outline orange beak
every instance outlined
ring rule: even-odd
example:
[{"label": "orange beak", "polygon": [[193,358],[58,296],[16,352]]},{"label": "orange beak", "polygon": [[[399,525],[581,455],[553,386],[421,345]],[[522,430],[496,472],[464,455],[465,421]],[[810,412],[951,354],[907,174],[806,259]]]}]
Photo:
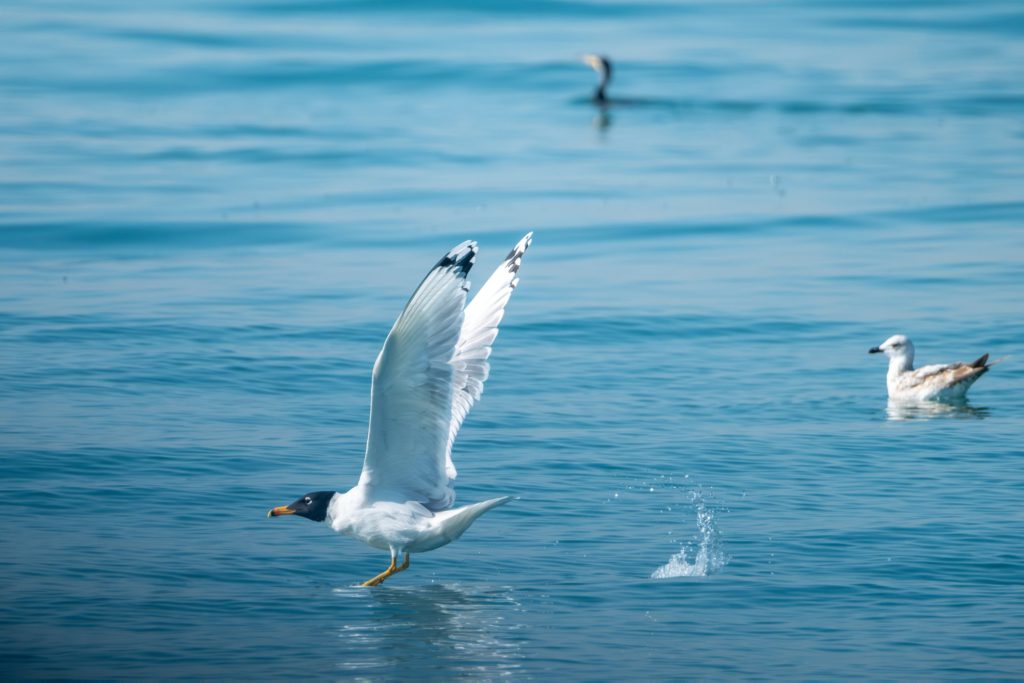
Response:
[{"label": "orange beak", "polygon": [[287,506],[278,506],[268,511],[267,516],[269,517],[273,517],[285,515],[294,515],[296,512]]}]

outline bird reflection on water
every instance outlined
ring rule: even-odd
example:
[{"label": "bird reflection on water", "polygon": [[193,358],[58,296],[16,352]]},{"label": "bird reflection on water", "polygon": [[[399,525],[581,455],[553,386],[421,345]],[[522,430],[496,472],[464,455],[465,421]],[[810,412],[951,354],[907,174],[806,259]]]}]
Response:
[{"label": "bird reflection on water", "polygon": [[[338,634],[342,641],[351,646],[337,666],[347,674],[405,678],[412,672],[416,678],[427,678],[444,673],[447,678],[454,673],[471,676],[509,675],[521,668],[524,655],[521,650],[520,622],[515,616],[523,610],[514,597],[512,588],[500,586],[466,587],[455,584],[430,584],[416,587],[388,587],[379,591],[369,592],[350,587],[334,589],[337,596],[365,603],[370,618],[355,620],[341,626]],[[363,657],[349,653],[372,653]]]},{"label": "bird reflection on water", "polygon": [[985,407],[974,407],[965,400],[945,402],[933,401],[914,401],[889,399],[886,408],[887,419],[891,421],[901,421],[939,418],[984,419],[989,416],[989,409]]}]

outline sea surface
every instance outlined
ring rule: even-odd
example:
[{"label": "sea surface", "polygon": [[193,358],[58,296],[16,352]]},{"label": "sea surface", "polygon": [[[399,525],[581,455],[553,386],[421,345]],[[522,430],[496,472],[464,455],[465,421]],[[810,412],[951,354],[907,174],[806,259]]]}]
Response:
[{"label": "sea surface", "polygon": [[[1024,7],[1016,0],[924,2],[752,2],[200,0],[137,2],[0,2],[0,671],[5,679],[76,678],[559,680],[1024,678]],[[509,494],[517,500],[482,517],[457,543],[413,558],[410,570],[371,590],[357,585],[386,567],[387,555],[300,518],[266,519],[266,511],[309,491],[354,485],[365,445],[371,366],[389,327],[428,268],[457,242],[476,238],[482,248],[471,278],[477,285],[528,229],[536,233],[495,347],[489,384],[455,445],[460,503]],[[912,337],[921,363],[1003,357],[959,405],[909,409],[886,404],[885,360],[865,352],[896,332]],[[626,101],[601,110],[588,101],[597,77],[579,58],[590,51],[610,55],[615,67],[609,94]]]}]

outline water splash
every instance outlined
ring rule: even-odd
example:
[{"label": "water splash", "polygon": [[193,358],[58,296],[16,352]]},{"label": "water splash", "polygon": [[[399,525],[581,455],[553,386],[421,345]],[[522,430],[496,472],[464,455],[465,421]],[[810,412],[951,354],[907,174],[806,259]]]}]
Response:
[{"label": "water splash", "polygon": [[722,548],[720,537],[715,521],[714,510],[706,505],[702,493],[699,489],[690,492],[691,501],[697,513],[698,532],[691,541],[684,545],[680,551],[672,556],[666,564],[658,568],[651,574],[651,578],[658,579],[684,577],[707,576],[717,572],[725,566],[729,559]]}]

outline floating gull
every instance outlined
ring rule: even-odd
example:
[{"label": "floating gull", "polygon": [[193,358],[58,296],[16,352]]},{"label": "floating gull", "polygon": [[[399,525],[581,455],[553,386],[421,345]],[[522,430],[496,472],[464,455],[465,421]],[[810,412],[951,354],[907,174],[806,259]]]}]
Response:
[{"label": "floating gull", "polygon": [[970,386],[991,367],[987,353],[971,363],[934,364],[913,370],[914,347],[911,341],[904,335],[894,335],[877,347],[869,349],[869,353],[885,353],[889,358],[887,381],[888,394],[891,399],[924,401],[931,400],[953,400],[962,399]]},{"label": "floating gull", "polygon": [[[506,305],[518,282],[517,274],[532,237],[530,232],[516,245],[467,306],[468,276],[477,252],[476,242],[466,241],[447,253],[423,279],[388,335],[373,367],[369,432],[363,468],[357,485],[347,492],[325,491],[310,492],[289,505],[272,508],[267,516],[298,515],[316,521],[326,521],[332,529],[391,553],[389,568],[361,585],[374,586],[409,566],[409,554],[430,551],[458,539],[481,514],[512,499],[505,496],[453,509],[455,469],[451,457],[452,444],[465,417],[481,394],[490,370],[488,360]],[[403,564],[397,564],[399,554],[404,554]]]}]

